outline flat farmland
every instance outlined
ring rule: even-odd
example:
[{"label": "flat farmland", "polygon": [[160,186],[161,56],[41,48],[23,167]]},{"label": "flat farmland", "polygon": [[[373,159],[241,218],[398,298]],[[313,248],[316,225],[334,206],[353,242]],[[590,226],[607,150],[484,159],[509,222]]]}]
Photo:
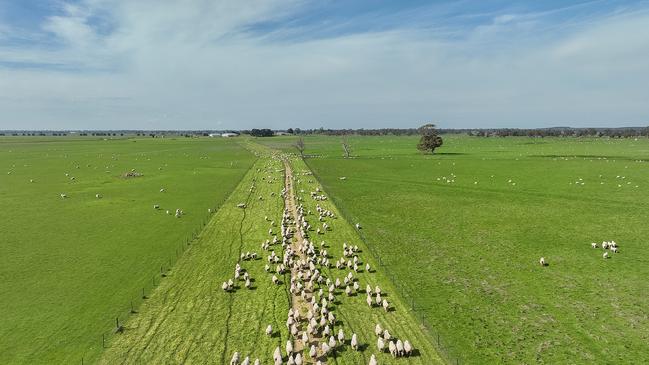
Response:
[{"label": "flat farmland", "polygon": [[[433,156],[417,153],[415,137],[350,137],[354,158],[344,159],[339,137],[306,137],[306,162],[348,220],[361,223],[363,236],[407,294],[414,299],[416,309],[449,346],[449,352],[468,363],[641,363],[649,361],[649,296],[649,244],[649,212],[649,143],[646,139],[510,138],[482,138],[446,135],[444,145]],[[601,242],[616,240],[621,250],[604,260]],[[270,140],[273,146],[290,150],[291,138]],[[544,257],[550,265],[539,266],[539,257]]]},{"label": "flat farmland", "polygon": [[[275,350],[281,354],[283,363],[290,363],[287,357],[301,355],[304,364],[314,364],[319,360],[324,363],[364,364],[374,355],[381,364],[434,364],[443,363],[431,340],[360,239],[352,223],[345,221],[331,201],[314,199],[312,195],[321,187],[300,159],[251,144],[260,158],[216,215],[210,221],[195,242],[152,295],[125,324],[123,333],[114,337],[99,362],[104,364],[125,363],[191,363],[228,364],[236,352],[242,359],[249,356],[251,364],[258,358],[263,365],[273,363]],[[297,250],[308,241],[314,245],[313,266],[330,284],[313,280],[315,287],[304,294],[304,298],[316,298],[318,303],[330,294],[335,298],[322,305],[335,315],[335,319],[316,326],[317,331],[308,335],[306,345],[303,336],[310,330],[304,322],[316,309],[290,288],[292,283],[308,283],[298,278],[299,255],[289,253],[292,247]],[[414,347],[413,355],[394,359],[387,351],[387,342],[383,353],[377,349],[376,324],[389,331],[392,340],[409,341]],[[291,219],[283,217],[291,199],[300,206],[309,225],[304,231],[305,239],[281,234],[281,223],[290,226]],[[349,267],[338,269],[334,263],[342,258],[345,245],[359,247],[354,256],[360,259],[358,272]],[[380,287],[387,309],[373,303],[371,307],[366,304],[367,284],[374,290]],[[300,312],[294,334],[287,315],[289,308]],[[244,286],[244,276],[233,276],[239,264],[243,275],[249,275],[251,287]],[[292,183],[291,193],[282,196],[287,176]],[[232,290],[224,291],[221,284],[233,279]],[[355,333],[359,343],[358,350],[353,351],[351,339]],[[342,284],[349,274],[358,285],[354,290],[351,283]],[[333,216],[319,216],[318,207],[332,212]],[[281,261],[291,268],[294,272],[279,269]],[[335,345],[327,352],[322,345],[332,341]],[[275,254],[281,259],[265,267]],[[289,354],[285,347],[289,341],[294,350]],[[342,341],[337,337],[340,330],[347,336]],[[329,258],[330,264],[323,264],[321,258]],[[273,237],[283,237],[273,245]],[[311,345],[317,355],[310,356]],[[247,259],[248,254],[254,254],[256,259]],[[332,289],[336,280],[341,284]],[[270,336],[265,332],[270,324]],[[264,242],[271,242],[265,249]]]},{"label": "flat farmland", "polygon": [[[130,301],[141,302],[141,288],[151,291],[152,281],[160,280],[160,270],[167,271],[185,244],[210,219],[208,209],[215,211],[239,182],[255,160],[255,156],[233,141],[223,140],[156,139],[26,138],[0,138],[0,244],[0,306],[4,315],[0,330],[0,363],[80,363],[82,358],[91,362],[102,350],[102,333],[109,334],[117,316],[125,318],[130,310]],[[184,211],[180,219],[175,217],[176,208]]]}]

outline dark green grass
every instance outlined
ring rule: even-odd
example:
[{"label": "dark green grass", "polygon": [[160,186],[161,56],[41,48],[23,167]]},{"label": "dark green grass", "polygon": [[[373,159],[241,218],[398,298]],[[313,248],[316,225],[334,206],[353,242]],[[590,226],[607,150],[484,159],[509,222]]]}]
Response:
[{"label": "dark green grass", "polygon": [[[82,357],[91,361],[101,350],[101,333],[109,333],[117,316],[124,318],[129,310],[131,298],[138,302],[143,287],[150,291],[152,281],[163,265],[166,271],[176,258],[176,251],[208,218],[208,208],[216,209],[253,163],[254,156],[231,140],[148,139],[128,140],[2,138],[0,142],[0,306],[3,316],[0,326],[0,363],[80,363]],[[123,178],[122,174],[133,169],[144,175],[136,178]],[[179,219],[172,216],[176,208],[182,208],[187,214]],[[154,204],[160,204],[160,211],[153,210]],[[67,199],[60,199],[61,192],[67,194]],[[96,199],[94,194],[101,194],[104,198]],[[167,209],[172,211],[172,215],[164,214]]]},{"label": "dark green grass", "polygon": [[[467,363],[641,363],[649,361],[649,296],[649,247],[646,242],[649,235],[649,168],[644,160],[649,158],[648,140],[485,138],[445,136],[445,146],[434,156],[420,155],[415,149],[416,137],[355,137],[350,139],[355,158],[343,160],[339,137],[306,137],[308,162],[336,203],[350,218],[363,224],[364,234],[390,270],[416,300],[416,305],[447,344],[453,345],[452,352]],[[589,243],[615,239],[620,245],[620,253],[605,261],[601,249],[592,250]],[[282,138],[271,142],[290,150],[291,138]],[[542,268],[537,261],[543,255],[550,265]],[[455,181],[448,184],[442,177]]]}]

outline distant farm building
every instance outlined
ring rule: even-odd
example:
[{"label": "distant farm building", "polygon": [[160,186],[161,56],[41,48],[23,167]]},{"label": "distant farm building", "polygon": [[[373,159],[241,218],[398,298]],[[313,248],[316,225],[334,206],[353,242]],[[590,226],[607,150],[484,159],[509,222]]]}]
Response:
[{"label": "distant farm building", "polygon": [[235,137],[239,136],[239,134],[237,133],[226,132],[228,133],[223,133],[222,132],[221,137]]}]

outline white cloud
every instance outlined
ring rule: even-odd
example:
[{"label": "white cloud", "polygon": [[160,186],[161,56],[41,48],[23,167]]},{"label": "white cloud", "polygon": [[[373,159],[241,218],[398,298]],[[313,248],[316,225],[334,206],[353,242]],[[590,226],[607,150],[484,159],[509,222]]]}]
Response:
[{"label": "white cloud", "polygon": [[[0,68],[0,84],[12,86],[0,88],[0,128],[158,128],[335,127],[413,126],[424,120],[440,120],[443,127],[645,124],[648,119],[649,79],[649,35],[644,30],[649,18],[645,13],[611,17],[553,37],[519,36],[518,16],[510,15],[494,20],[493,29],[478,28],[459,40],[450,41],[426,30],[413,29],[343,35],[324,39],[280,42],[245,31],[253,23],[284,19],[304,4],[300,1],[182,1],[178,2],[89,0],[48,19],[43,26],[67,45],[57,50],[0,47],[0,62],[7,60],[63,64],[75,70]],[[90,16],[108,19],[111,30],[105,34],[91,26]],[[526,23],[526,30],[533,32],[535,27]]]}]

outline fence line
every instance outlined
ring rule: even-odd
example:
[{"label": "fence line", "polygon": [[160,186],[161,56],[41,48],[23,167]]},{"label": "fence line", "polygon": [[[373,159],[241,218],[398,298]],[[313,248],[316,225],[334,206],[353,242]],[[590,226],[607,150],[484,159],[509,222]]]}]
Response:
[{"label": "fence line", "polygon": [[[256,163],[256,159],[242,175],[231,193],[217,201],[215,205],[217,209],[213,210],[204,217],[199,226],[192,231],[184,238],[183,242],[176,247],[167,261],[163,261],[160,266],[160,270],[155,272],[150,278],[140,278],[139,280],[143,282],[141,290],[139,288],[137,292],[132,294],[127,306],[117,310],[114,320],[107,321],[105,327],[113,329],[101,333],[100,336],[90,340],[90,345],[86,353],[96,356],[96,351],[92,351],[95,346],[105,349],[114,335],[120,333],[124,330],[123,326],[132,315],[137,313],[137,309],[152,294],[155,289],[167,275],[171,269],[182,257],[184,253],[198,237],[215,214],[222,208],[224,204],[232,195],[236,189],[242,182]],[[81,357],[81,364],[83,365],[87,359],[85,355]]]},{"label": "fence line", "polygon": [[[422,326],[428,334],[441,357],[449,364],[458,365],[463,363],[462,359],[457,354],[459,351],[445,341],[426,318],[426,314],[423,310],[423,305],[419,311],[415,300],[403,286],[396,280],[390,268],[383,261],[381,257],[372,247],[364,233],[361,229],[355,229],[359,237],[363,242],[372,256],[384,270],[384,272],[392,284],[397,290],[399,294],[406,302],[416,319],[420,320]],[[341,205],[339,200],[332,195],[328,193],[320,177],[309,165],[306,159],[304,161],[321,185],[323,190],[332,201],[344,219],[351,224],[356,221],[352,215]]]}]

